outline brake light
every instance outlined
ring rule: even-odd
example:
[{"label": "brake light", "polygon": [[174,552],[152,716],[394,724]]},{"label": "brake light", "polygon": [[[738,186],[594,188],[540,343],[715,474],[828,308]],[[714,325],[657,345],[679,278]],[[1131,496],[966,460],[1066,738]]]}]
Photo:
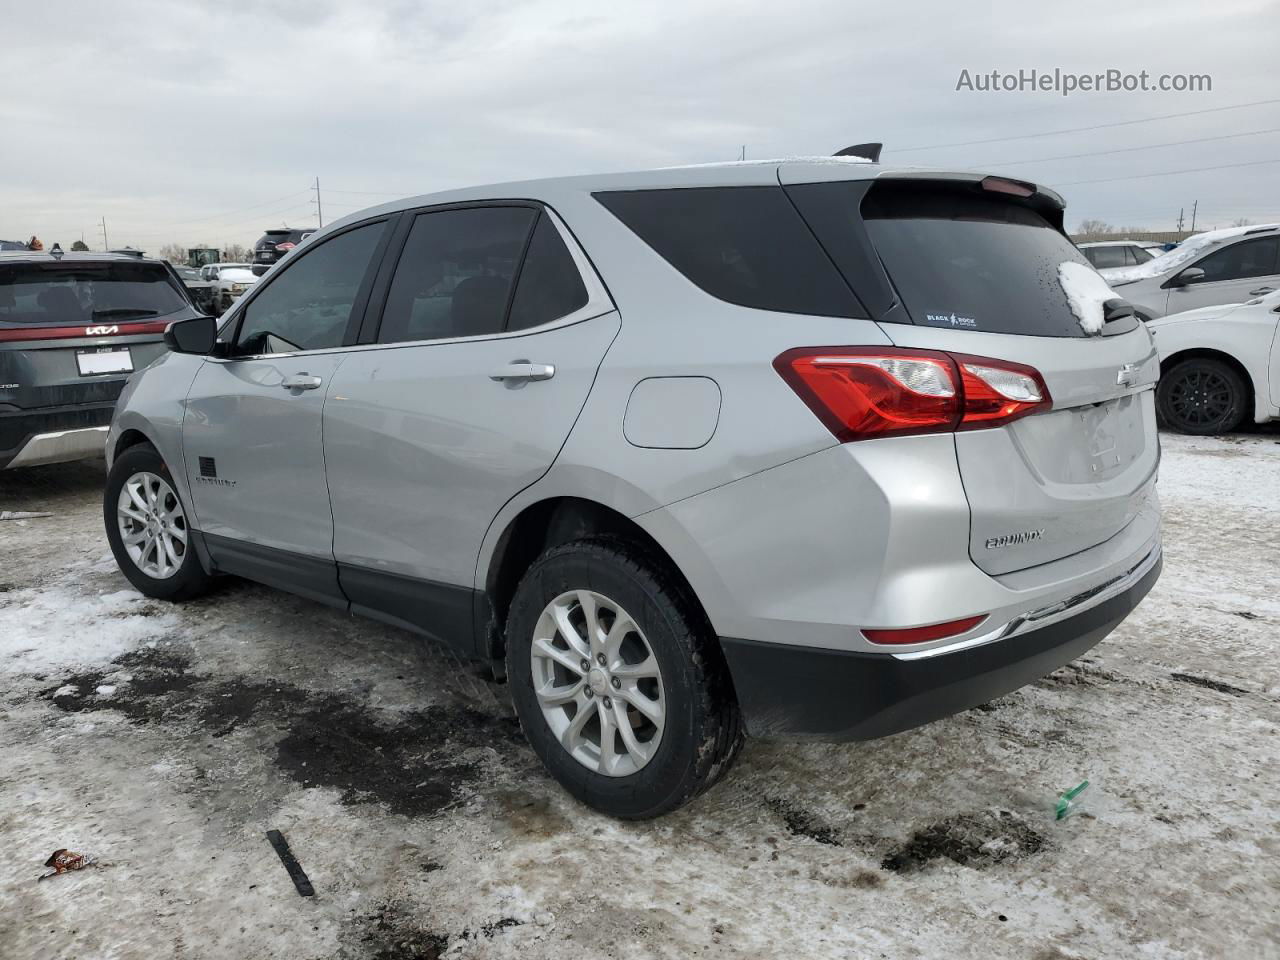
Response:
[{"label": "brake light", "polygon": [[1048,389],[1038,371],[1027,365],[963,355],[954,355],[961,373],[964,398],[964,413],[959,430],[999,426],[1051,406]]},{"label": "brake light", "polygon": [[988,176],[981,181],[981,188],[987,191],[1006,194],[1023,198],[1033,196],[1035,192],[1035,185],[1030,183],[992,176]]},{"label": "brake light", "polygon": [[294,248],[296,244],[287,241],[275,245],[275,249],[280,252],[286,252]]},{"label": "brake light", "polygon": [[986,614],[925,626],[900,629],[863,629],[862,633],[870,642],[878,644],[915,644],[959,635],[976,627],[988,618]]},{"label": "brake light", "polygon": [[1000,426],[1052,405],[1041,374],[1029,366],[995,359],[904,348],[823,347],[790,349],[775,359],[773,366],[840,442],[896,435],[913,435]]}]

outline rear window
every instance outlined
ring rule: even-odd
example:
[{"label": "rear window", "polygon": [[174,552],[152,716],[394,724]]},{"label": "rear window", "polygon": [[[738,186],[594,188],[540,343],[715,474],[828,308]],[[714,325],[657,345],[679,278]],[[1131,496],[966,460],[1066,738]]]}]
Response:
[{"label": "rear window", "polygon": [[51,263],[0,264],[0,321],[16,323],[88,323],[100,319],[129,320],[171,314],[190,305],[164,266],[150,263]]},{"label": "rear window", "polygon": [[1052,337],[1082,337],[1086,335],[1071,309],[1059,279],[1059,267],[1065,260],[1089,265],[1078,249],[1035,210],[997,195],[916,181],[880,181],[867,191],[859,212],[856,200],[866,186],[848,182],[813,184],[793,189],[816,192],[806,199],[833,209],[846,208],[848,217],[814,225],[824,243],[831,245],[841,238],[823,236],[825,230],[851,228],[860,212],[872,244],[909,315],[916,324],[989,332]]},{"label": "rear window", "polygon": [[708,294],[731,303],[769,311],[844,317],[866,317],[865,312],[780,187],[718,187],[596,193],[599,201],[677,270]]}]

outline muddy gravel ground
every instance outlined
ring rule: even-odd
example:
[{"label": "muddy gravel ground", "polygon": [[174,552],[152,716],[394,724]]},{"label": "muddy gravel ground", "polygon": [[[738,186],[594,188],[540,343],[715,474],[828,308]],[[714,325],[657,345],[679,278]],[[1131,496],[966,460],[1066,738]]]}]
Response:
[{"label": "muddy gravel ground", "polygon": [[[923,729],[871,744],[749,743],[729,778],[692,807],[654,823],[618,824],[574,804],[545,776],[521,737],[503,690],[416,637],[237,580],[185,607],[146,601],[117,573],[101,529],[100,463],[0,474],[0,510],[52,511],[53,517],[0,521],[0,958],[273,958],[598,957],[1121,958],[1280,956],[1280,431],[1213,439],[1165,436],[1160,488],[1166,512],[1166,574],[1140,609],[1091,655],[1008,697]],[[317,893],[301,898],[264,834],[282,830]],[[37,883],[49,853],[61,847],[95,856],[99,865]],[[1085,812],[1055,823],[1055,795],[1088,777]]]}]

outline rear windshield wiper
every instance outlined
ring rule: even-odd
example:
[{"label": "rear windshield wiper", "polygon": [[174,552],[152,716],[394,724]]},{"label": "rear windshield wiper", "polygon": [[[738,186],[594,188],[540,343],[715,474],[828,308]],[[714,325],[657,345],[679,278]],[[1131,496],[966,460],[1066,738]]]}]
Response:
[{"label": "rear windshield wiper", "polygon": [[131,316],[142,317],[155,316],[159,314],[159,311],[150,309],[128,308],[112,308],[108,309],[95,309],[92,313],[93,318],[104,317]]}]

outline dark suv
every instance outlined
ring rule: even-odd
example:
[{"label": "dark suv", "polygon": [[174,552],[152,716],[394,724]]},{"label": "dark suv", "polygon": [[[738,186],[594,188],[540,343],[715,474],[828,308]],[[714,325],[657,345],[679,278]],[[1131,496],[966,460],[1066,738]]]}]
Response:
[{"label": "dark suv", "polygon": [[262,276],[277,262],[302,241],[316,232],[316,228],[280,228],[268,229],[255,245],[252,266],[252,272],[257,276]]},{"label": "dark suv", "polygon": [[162,336],[168,322],[200,315],[170,265],[129,255],[70,253],[53,252],[0,252],[0,469],[81,459],[101,455],[115,402],[128,376],[165,352]]}]

